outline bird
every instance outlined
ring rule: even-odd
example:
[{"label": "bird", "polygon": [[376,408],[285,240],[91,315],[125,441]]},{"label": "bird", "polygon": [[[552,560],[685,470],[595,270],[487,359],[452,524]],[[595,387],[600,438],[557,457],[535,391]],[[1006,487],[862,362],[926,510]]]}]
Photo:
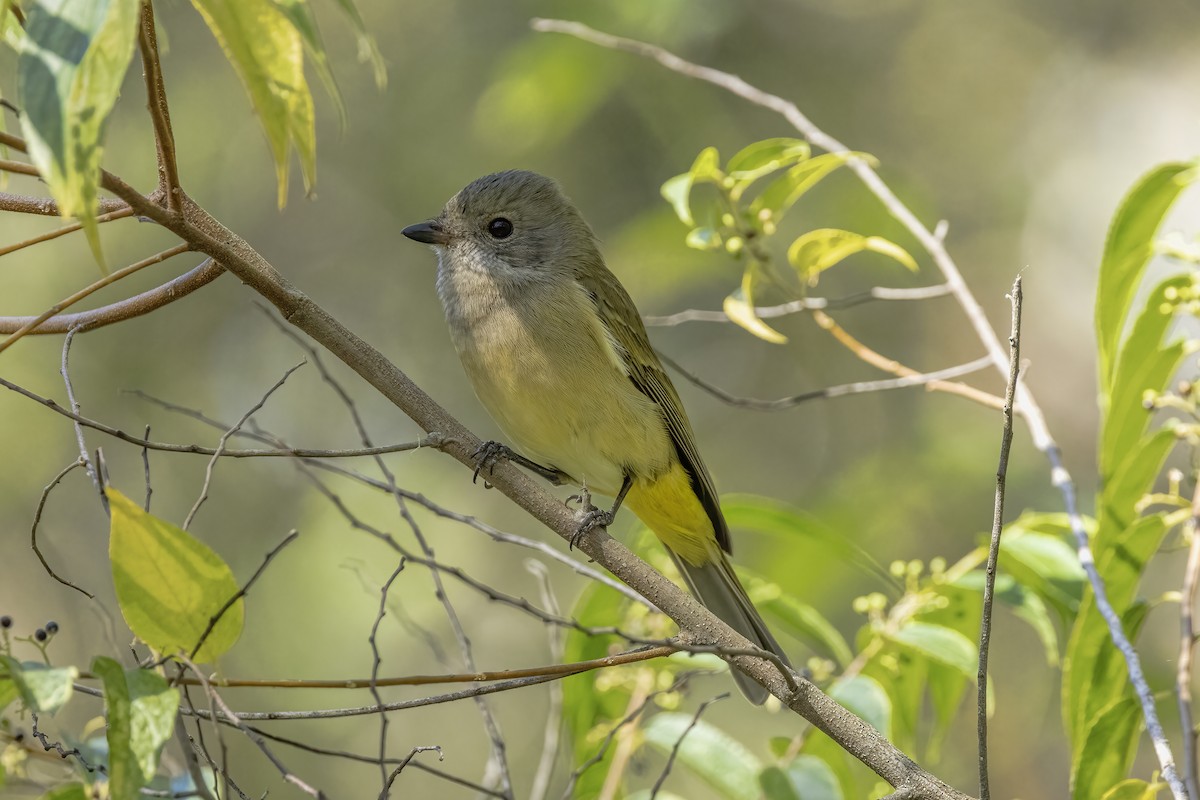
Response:
[{"label": "bird", "polygon": [[[476,396],[517,450],[490,441],[477,452],[480,468],[497,458],[509,458],[557,483],[570,482],[583,487],[589,506],[591,491],[617,498],[611,510],[592,509],[571,543],[594,527],[610,525],[622,503],[659,537],[697,600],[736,631],[789,666],[787,657],[745,592],[730,564],[730,534],[711,475],[701,459],[694,433],[678,394],[651,345],[637,308],[622,284],[607,267],[592,229],[554,180],[529,170],[510,170],[480,177],[452,196],[437,217],[402,229],[405,237],[432,246],[438,261],[436,285],[454,345]],[[739,688],[752,703],[761,704],[767,696],[766,688],[734,669]]]}]

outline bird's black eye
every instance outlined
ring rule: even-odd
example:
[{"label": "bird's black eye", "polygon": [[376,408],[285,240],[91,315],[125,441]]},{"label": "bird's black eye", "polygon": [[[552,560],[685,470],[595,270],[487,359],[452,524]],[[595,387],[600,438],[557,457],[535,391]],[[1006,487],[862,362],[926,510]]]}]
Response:
[{"label": "bird's black eye", "polygon": [[493,238],[500,239],[504,239],[511,235],[513,231],[513,225],[507,218],[499,217],[490,221],[488,225],[488,231]]}]

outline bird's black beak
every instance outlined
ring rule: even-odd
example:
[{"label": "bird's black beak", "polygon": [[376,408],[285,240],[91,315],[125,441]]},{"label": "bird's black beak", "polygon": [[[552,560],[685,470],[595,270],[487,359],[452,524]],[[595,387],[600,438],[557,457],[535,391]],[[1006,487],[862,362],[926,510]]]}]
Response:
[{"label": "bird's black beak", "polygon": [[450,238],[437,220],[430,220],[406,227],[402,231],[403,235],[415,241],[433,245],[446,245]]}]

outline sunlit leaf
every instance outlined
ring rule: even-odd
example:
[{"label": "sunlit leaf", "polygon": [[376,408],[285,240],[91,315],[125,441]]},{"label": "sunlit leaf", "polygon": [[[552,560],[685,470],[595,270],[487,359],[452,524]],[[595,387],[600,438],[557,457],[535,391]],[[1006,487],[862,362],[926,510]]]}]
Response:
[{"label": "sunlit leaf", "polygon": [[136,798],[144,783],[130,744],[132,732],[131,706],[129,692],[122,667],[111,658],[98,657],[92,662],[91,671],[103,680],[108,755],[108,780],[111,794],[118,798]]},{"label": "sunlit leaf", "polygon": [[[1012,609],[1014,615],[1026,622],[1037,634],[1043,645],[1048,665],[1057,667],[1059,662],[1058,635],[1045,604],[1039,595],[1017,582],[1010,574],[998,574],[994,585],[995,599]],[[986,576],[982,570],[975,570],[956,581],[957,585],[973,590],[981,596]]]},{"label": "sunlit leaf", "polygon": [[335,106],[341,128],[346,128],[348,120],[345,102],[331,67],[316,17],[308,0],[272,0],[301,35],[310,61]]},{"label": "sunlit leaf", "polygon": [[690,194],[692,186],[692,177],[689,172],[672,177],[664,182],[660,189],[661,196],[670,203],[680,221],[691,227],[695,224],[690,207]]},{"label": "sunlit leaf", "polygon": [[711,146],[702,150],[694,161],[689,171],[694,183],[718,181],[721,176],[719,165],[719,154],[716,148]]},{"label": "sunlit leaf", "polygon": [[1021,583],[1029,587],[1055,606],[1065,618],[1075,616],[1086,582],[1086,576],[1074,548],[1058,535],[1027,530],[1014,523],[1006,527],[1001,542],[1001,558],[1005,570],[1012,573]]},{"label": "sunlit leaf", "polygon": [[847,680],[839,680],[830,688],[829,695],[840,704],[870,724],[885,737],[890,737],[892,704],[885,690],[874,678],[859,674]]},{"label": "sunlit leaf", "polygon": [[133,54],[140,0],[29,0],[22,5],[26,14],[25,35],[20,41],[17,71],[17,82],[22,128],[31,160],[45,180],[62,216],[78,217],[94,254],[103,269],[96,215],[105,122],[116,100]]},{"label": "sunlit leaf", "polygon": [[753,303],[753,289],[757,279],[755,270],[752,268],[745,271],[741,286],[724,299],[723,311],[730,320],[759,338],[772,343],[780,344],[788,342],[787,337],[767,325],[757,316]]},{"label": "sunlit leaf", "polygon": [[1104,794],[1101,800],[1155,800],[1163,788],[1167,788],[1166,784],[1161,782],[1151,783],[1138,779],[1129,779],[1119,782]]},{"label": "sunlit leaf", "polygon": [[298,154],[306,190],[310,192],[315,180],[315,122],[313,102],[304,73],[304,43],[300,32],[272,0],[192,0],[206,21],[244,85],[266,134],[276,167],[279,207],[286,203],[290,154],[293,146]]},{"label": "sunlit leaf", "polygon": [[806,141],[793,138],[772,138],[753,143],[742,150],[730,159],[726,165],[726,171],[731,182],[730,193],[734,200],[738,200],[750,185],[761,177],[809,158],[811,154],[811,148]]},{"label": "sunlit leaf", "polygon": [[1109,476],[1103,491],[1097,499],[1100,524],[1095,547],[1100,550],[1106,548],[1114,536],[1118,535],[1140,517],[1136,505],[1153,486],[1178,439],[1174,430],[1169,426],[1154,431],[1136,442],[1115,466],[1116,472]]},{"label": "sunlit leaf", "polygon": [[1163,339],[1175,315],[1163,306],[1167,304],[1166,295],[1191,284],[1191,275],[1177,275],[1159,284],[1151,293],[1118,354],[1113,384],[1103,393],[1104,416],[1100,450],[1101,475],[1106,479],[1111,477],[1148,427],[1153,413],[1143,406],[1143,393],[1148,390],[1159,392],[1166,388],[1188,349],[1181,341],[1163,347]]},{"label": "sunlit leaf", "polygon": [[750,211],[757,219],[778,221],[802,196],[831,172],[844,165],[852,158],[860,158],[874,164],[874,158],[864,153],[848,152],[846,153],[829,153],[814,157],[791,168],[768,184],[764,190],[751,202]]},{"label": "sunlit leaf", "polygon": [[1154,253],[1154,238],[1166,214],[1182,190],[1197,178],[1196,162],[1173,162],[1160,165],[1142,177],[1136,186],[1127,194],[1110,225],[1101,262],[1095,312],[1098,344],[1101,393],[1105,397],[1113,387],[1114,363],[1130,306],[1147,264]]},{"label": "sunlit leaf", "polygon": [[131,731],[129,745],[143,780],[148,783],[156,773],[162,748],[173,737],[175,717],[180,703],[180,690],[169,686],[164,678],[157,673],[146,669],[134,668],[125,672],[131,707]]},{"label": "sunlit leaf", "polygon": [[0,661],[25,706],[32,711],[42,713],[54,713],[63,707],[73,694],[73,686],[78,677],[78,670],[74,666],[57,668],[35,662],[19,662],[8,655],[0,655]]},{"label": "sunlit leaf", "polygon": [[788,261],[797,271],[801,279],[814,284],[819,274],[851,256],[861,252],[872,252],[889,257],[914,272],[919,268],[911,255],[897,244],[878,236],[865,236],[848,231],[833,229],[817,229],[798,237],[789,248],[787,255]]},{"label": "sunlit leaf", "polygon": [[976,677],[978,667],[976,645],[959,632],[947,627],[920,622],[910,622],[889,636],[891,640],[908,648],[931,660],[953,668],[973,681]]},{"label": "sunlit leaf", "polygon": [[1126,776],[1134,758],[1138,742],[1137,733],[1142,725],[1140,706],[1133,697],[1121,697],[1105,708],[1087,728],[1083,747],[1073,759],[1071,772],[1072,800],[1092,800],[1103,795]]},{"label": "sunlit leaf", "polygon": [[[220,557],[206,545],[179,528],[146,512],[115,489],[109,488],[107,492],[112,513],[109,551],[117,599],[124,617],[131,630],[150,647],[163,654],[190,653],[217,613],[238,592],[238,586],[230,569]],[[211,662],[232,647],[242,632],[244,611],[243,602],[240,598],[221,617],[193,659],[198,662]]]},{"label": "sunlit leaf", "polygon": [[645,725],[643,734],[647,743],[664,753],[670,753],[678,742],[677,760],[699,776],[718,794],[731,800],[758,800],[758,778],[763,765],[743,744],[704,720],[695,720],[692,714],[665,712],[654,715]]}]

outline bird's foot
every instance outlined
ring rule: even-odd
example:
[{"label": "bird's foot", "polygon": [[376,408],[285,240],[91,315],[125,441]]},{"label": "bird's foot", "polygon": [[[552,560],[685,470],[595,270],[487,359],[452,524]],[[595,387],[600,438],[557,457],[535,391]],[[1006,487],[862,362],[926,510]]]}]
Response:
[{"label": "bird's foot", "polygon": [[[476,460],[476,465],[471,482],[476,483],[481,472],[485,470],[488,475],[492,474],[496,462],[502,460],[509,460],[514,454],[507,446],[495,441],[486,441],[472,454],[472,458]],[[489,485],[485,478],[485,486]]]},{"label": "bird's foot", "polygon": [[569,539],[569,550],[574,548],[585,535],[598,528],[607,528],[615,519],[615,512],[598,508],[592,504],[590,492],[584,487],[580,494],[572,495],[567,498],[568,502],[575,501],[581,505],[580,520],[579,525]]}]

